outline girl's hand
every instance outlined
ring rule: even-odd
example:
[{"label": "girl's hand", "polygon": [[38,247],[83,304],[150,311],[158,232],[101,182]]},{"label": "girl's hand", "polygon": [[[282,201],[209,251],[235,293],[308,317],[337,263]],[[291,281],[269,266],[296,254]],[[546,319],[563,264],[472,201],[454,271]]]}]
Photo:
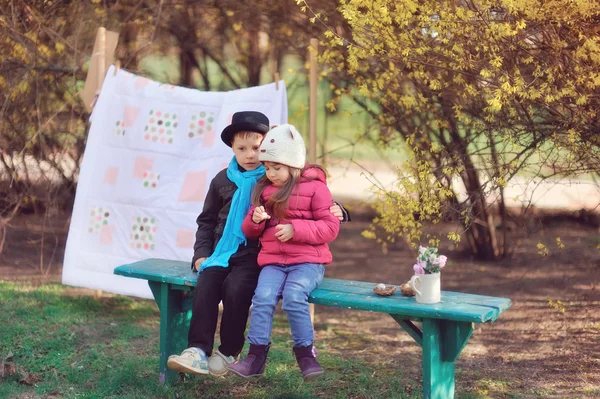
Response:
[{"label": "girl's hand", "polygon": [[276,226],[277,233],[276,231],[275,236],[282,242],[286,242],[293,238],[294,234],[294,230],[292,225],[290,224],[280,224]]},{"label": "girl's hand", "polygon": [[260,206],[255,208],[252,217],[252,221],[257,224],[261,223],[263,221],[271,218],[271,216],[267,214],[264,208],[264,206]]},{"label": "girl's hand", "polygon": [[338,204],[334,204],[334,205],[330,207],[330,212],[337,218],[341,221],[342,221],[344,220],[344,216],[340,206]]},{"label": "girl's hand", "polygon": [[206,257],[201,257],[196,260],[194,264],[195,271],[198,271],[201,264],[203,262],[208,258]]}]

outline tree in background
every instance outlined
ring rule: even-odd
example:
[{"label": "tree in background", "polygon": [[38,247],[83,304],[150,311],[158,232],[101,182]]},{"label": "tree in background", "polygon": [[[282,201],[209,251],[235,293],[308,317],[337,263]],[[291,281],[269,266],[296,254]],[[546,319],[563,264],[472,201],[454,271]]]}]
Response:
[{"label": "tree in background", "polygon": [[[466,236],[473,252],[481,259],[497,259],[509,254],[510,242],[507,236],[506,184],[517,175],[532,176],[537,180],[558,176],[569,177],[598,172],[600,122],[600,10],[594,0],[519,1],[393,0],[344,0],[338,10],[346,21],[338,24],[330,23],[330,15],[315,11],[309,2],[299,1],[300,7],[327,29],[322,39],[327,48],[320,59],[329,66],[329,78],[339,87],[342,94],[353,97],[378,120],[386,134],[379,139],[389,145],[408,145],[412,158],[400,171],[397,191],[380,190],[381,201],[375,204],[379,215],[374,224],[385,233],[375,235],[376,226],[367,235],[390,241],[401,235],[411,242],[422,240],[424,223],[438,223],[447,212],[460,218],[462,228],[449,235],[454,241]],[[497,223],[502,234],[497,235]],[[335,108],[336,99],[329,105]]]},{"label": "tree in background", "polygon": [[[283,57],[290,54],[304,59],[310,38],[322,31],[322,27],[310,24],[293,0],[206,1],[176,0],[168,2],[161,0],[84,1],[6,0],[0,9],[0,190],[8,195],[0,199],[0,253],[7,224],[18,211],[43,212],[47,209],[69,208],[74,197],[79,165],[84,151],[89,118],[77,93],[83,87],[97,29],[101,26],[120,33],[116,56],[125,68],[137,74],[148,75],[147,64],[175,60],[175,72],[168,76],[169,83],[206,90],[228,90],[252,86],[272,81],[272,72],[280,67]],[[336,3],[329,1],[319,6],[323,12],[334,12]]]},{"label": "tree in background", "polygon": [[73,174],[73,164],[77,163],[82,153],[85,126],[84,111],[75,92],[77,81],[86,78],[81,67],[91,48],[87,52],[85,46],[92,40],[85,40],[76,22],[90,18],[90,12],[76,2],[58,2],[52,6],[49,2],[4,1],[0,11],[0,124],[0,190],[3,194],[0,200],[0,253],[2,249],[8,224],[19,210],[26,209],[41,212],[44,205],[50,206],[61,200],[60,192],[74,193]]},{"label": "tree in background", "polygon": [[[171,2],[167,7],[161,0],[141,1],[129,0],[118,4],[120,24],[127,20],[132,21],[127,26],[128,31],[141,38],[148,35],[148,28],[155,28],[152,55],[177,55],[179,66],[178,77],[172,79],[172,83],[204,90],[228,90],[254,86],[272,81],[272,73],[280,67],[284,56],[292,55],[304,58],[310,38],[322,32],[323,27],[310,24],[306,15],[300,11],[293,0],[280,1],[272,0],[252,0],[241,2],[232,0],[210,1],[179,0]],[[325,12],[335,12],[335,2],[327,1],[319,4],[319,9]],[[124,67],[134,70],[140,68],[134,60],[125,60]]]},{"label": "tree in background", "polygon": [[[87,115],[76,92],[82,88],[97,29],[101,26],[121,33],[116,55],[125,68],[140,74],[147,74],[141,63],[147,57],[164,58],[175,55],[179,72],[171,77],[170,83],[207,90],[228,90],[252,86],[272,81],[272,72],[279,67],[284,56],[289,54],[305,57],[309,39],[317,33],[317,27],[308,23],[308,18],[298,9],[293,1],[253,0],[241,3],[236,1],[201,1],[179,0],[167,3],[161,0],[92,1],[88,2],[68,0],[59,2],[10,0],[0,10],[0,50],[4,56],[0,60],[0,145],[3,151],[0,157],[2,180],[11,180],[11,189],[21,198],[28,190],[27,158],[35,163],[43,178],[61,181],[73,189],[75,172],[85,144],[86,123]],[[334,3],[330,2],[322,8],[326,11],[334,11]],[[58,162],[66,157],[70,160],[65,164]],[[39,168],[39,162],[44,162],[45,168]],[[23,175],[17,180],[17,171]]]}]

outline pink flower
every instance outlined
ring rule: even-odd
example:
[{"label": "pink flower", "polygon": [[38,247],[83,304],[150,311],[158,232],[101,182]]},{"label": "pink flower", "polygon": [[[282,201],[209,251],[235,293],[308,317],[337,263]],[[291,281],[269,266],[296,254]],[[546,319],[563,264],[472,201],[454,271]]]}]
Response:
[{"label": "pink flower", "polygon": [[447,261],[447,257],[443,255],[441,255],[438,260],[438,261],[440,268],[446,267],[445,266]]},{"label": "pink flower", "polygon": [[420,260],[418,263],[414,264],[413,268],[415,273],[415,274],[420,275],[424,274],[424,269]]}]

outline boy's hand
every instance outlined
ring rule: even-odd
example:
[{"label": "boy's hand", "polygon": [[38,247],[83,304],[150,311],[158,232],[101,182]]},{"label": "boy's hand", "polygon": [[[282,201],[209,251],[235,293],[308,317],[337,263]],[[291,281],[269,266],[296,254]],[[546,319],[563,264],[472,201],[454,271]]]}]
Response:
[{"label": "boy's hand", "polygon": [[280,224],[276,226],[277,233],[276,231],[275,236],[282,242],[286,242],[293,238],[294,234],[294,230],[292,225],[290,224]]},{"label": "boy's hand", "polygon": [[203,257],[199,258],[195,261],[194,266],[195,271],[198,271],[201,264],[201,263],[207,259],[207,257]]},{"label": "boy's hand", "polygon": [[255,208],[252,217],[252,221],[257,224],[261,223],[263,221],[271,218],[271,216],[267,214],[264,208],[264,206],[260,206]]},{"label": "boy's hand", "polygon": [[340,206],[338,204],[334,204],[334,205],[330,207],[330,212],[341,221],[345,220],[344,219],[344,216]]}]

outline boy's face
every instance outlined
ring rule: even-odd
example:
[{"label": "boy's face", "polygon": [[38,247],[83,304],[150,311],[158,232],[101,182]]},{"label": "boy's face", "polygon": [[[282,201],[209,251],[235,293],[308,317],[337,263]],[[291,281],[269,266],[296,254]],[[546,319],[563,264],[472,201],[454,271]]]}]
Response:
[{"label": "boy's face", "polygon": [[259,148],[264,136],[257,134],[252,134],[248,135],[236,135],[232,142],[232,148],[238,164],[246,170],[251,171],[257,169],[261,164],[259,160],[258,161]]},{"label": "boy's face", "polygon": [[282,164],[266,161],[268,162],[264,162],[264,167],[265,165],[267,179],[276,187],[280,187],[284,186],[286,182],[290,179],[291,174],[288,166]]}]

